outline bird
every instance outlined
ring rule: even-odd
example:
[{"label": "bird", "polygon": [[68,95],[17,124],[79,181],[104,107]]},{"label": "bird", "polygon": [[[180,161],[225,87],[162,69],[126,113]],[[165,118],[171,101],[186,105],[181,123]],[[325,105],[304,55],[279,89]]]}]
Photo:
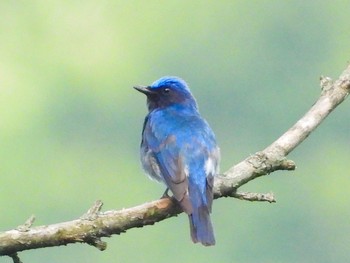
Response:
[{"label": "bird", "polygon": [[134,86],[136,90],[146,95],[148,111],[144,121],[140,149],[140,157],[143,168],[150,177],[166,185],[165,195],[170,190],[182,209],[189,216],[191,238],[194,243],[198,242],[206,246],[216,245],[210,214],[212,210],[214,177],[219,173],[220,150],[217,144],[215,135],[205,119],[199,114],[197,103],[185,81],[178,77],[166,76],[157,80],[148,86]]}]

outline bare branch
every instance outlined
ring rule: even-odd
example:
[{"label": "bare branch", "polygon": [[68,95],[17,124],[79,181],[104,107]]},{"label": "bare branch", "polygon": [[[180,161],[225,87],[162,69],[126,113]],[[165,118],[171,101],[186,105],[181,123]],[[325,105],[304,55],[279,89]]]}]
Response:
[{"label": "bare branch", "polygon": [[286,170],[284,168],[288,168],[287,170],[291,170],[295,169],[295,164],[291,161],[286,160],[286,156],[310,135],[320,124],[348,95],[350,91],[350,65],[341,75],[338,80],[333,83],[329,78],[321,77],[321,85],[322,91],[320,97],[307,113],[279,138],[269,146],[262,151],[257,153],[229,169],[224,175],[216,178],[215,183],[216,193],[220,193],[224,196],[230,196],[230,193],[246,183],[260,176],[265,175],[277,170]]},{"label": "bare branch", "polygon": [[66,222],[44,226],[32,227],[27,231],[23,232],[16,229],[0,233],[0,255],[13,255],[17,252],[25,250],[46,247],[65,245],[73,243],[87,243],[96,247],[101,250],[106,249],[106,244],[99,239],[102,237],[109,237],[114,234],[119,234],[131,228],[138,227],[142,227],[145,225],[150,225],[167,218],[181,213],[181,209],[176,202],[176,201],[170,198],[162,199],[131,208],[118,211],[112,211],[100,212],[96,218],[92,218],[86,219],[84,218]]},{"label": "bare branch", "polygon": [[[79,219],[67,222],[45,226],[31,227],[33,220],[31,220],[23,226],[16,229],[0,233],[0,255],[8,255],[20,262],[16,253],[25,250],[46,247],[65,245],[72,243],[87,243],[96,247],[101,250],[106,249],[106,243],[101,241],[100,237],[109,237],[114,234],[119,234],[132,228],[150,225],[176,215],[182,212],[176,201],[171,198],[164,198],[131,208],[118,211],[99,212],[102,206],[102,201],[97,201],[89,211]],[[264,194],[237,192],[239,187],[256,178],[273,172],[277,170],[295,170],[295,162],[285,159],[287,155],[309,136],[320,124],[348,95],[350,91],[350,66],[349,66],[334,83],[330,78],[321,77],[321,84],[322,91],[320,97],[307,113],[279,138],[265,149],[254,154],[231,168],[222,175],[216,176],[214,184],[214,198],[227,197],[234,197],[243,200],[276,202],[272,193]]]},{"label": "bare branch", "polygon": [[259,193],[243,192],[237,192],[235,193],[231,196],[242,200],[251,201],[260,201],[272,203],[276,202],[276,200],[273,193],[267,193],[263,194]]}]

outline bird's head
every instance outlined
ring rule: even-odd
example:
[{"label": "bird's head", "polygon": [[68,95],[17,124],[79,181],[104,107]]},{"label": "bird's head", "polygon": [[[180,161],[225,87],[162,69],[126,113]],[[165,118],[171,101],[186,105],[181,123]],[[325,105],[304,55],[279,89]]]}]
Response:
[{"label": "bird's head", "polygon": [[197,110],[197,106],[196,102],[189,89],[185,81],[177,77],[171,77],[167,76],[159,79],[149,86],[139,86],[133,87],[137,90],[143,93],[147,96],[147,103],[149,111],[151,111],[157,108],[164,108],[175,105],[182,106],[188,108],[192,108]]}]

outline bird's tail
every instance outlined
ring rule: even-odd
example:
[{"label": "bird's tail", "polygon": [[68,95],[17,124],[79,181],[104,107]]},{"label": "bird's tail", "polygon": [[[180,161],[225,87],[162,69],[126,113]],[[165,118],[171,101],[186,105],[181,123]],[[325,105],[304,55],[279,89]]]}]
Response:
[{"label": "bird's tail", "polygon": [[213,231],[213,229],[210,217],[210,212],[208,206],[202,206],[198,207],[193,207],[192,214],[189,215],[190,226],[191,234],[192,241],[195,243],[199,242],[206,246],[210,246],[215,245],[215,239]]}]

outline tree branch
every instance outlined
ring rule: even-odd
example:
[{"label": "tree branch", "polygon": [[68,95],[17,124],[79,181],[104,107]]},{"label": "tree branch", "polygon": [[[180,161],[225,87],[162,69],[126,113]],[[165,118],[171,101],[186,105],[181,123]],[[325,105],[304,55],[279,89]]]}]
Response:
[{"label": "tree branch", "polygon": [[321,77],[321,95],[307,113],[279,138],[269,146],[262,151],[256,153],[228,170],[224,175],[219,177],[215,182],[216,192],[224,196],[232,196],[232,192],[236,192],[236,189],[257,177],[265,175],[278,170],[294,170],[295,166],[294,162],[286,159],[286,156],[310,135],[312,131],[316,129],[320,124],[348,95],[350,91],[350,65],[346,68],[338,79],[333,83],[331,79],[327,77]]},{"label": "tree branch", "polygon": [[[16,229],[0,233],[0,255],[7,255],[12,257],[14,261],[20,262],[17,252],[31,249],[64,245],[72,243],[87,243],[101,250],[106,249],[106,243],[101,241],[100,237],[109,237],[114,234],[120,234],[131,228],[150,225],[183,212],[176,201],[171,198],[164,198],[131,208],[114,211],[99,212],[103,202],[97,201],[89,211],[79,219],[67,222],[44,226],[32,227],[33,217],[24,224]],[[227,197],[234,197],[243,200],[276,202],[272,193],[264,194],[237,192],[239,187],[258,177],[271,173],[277,170],[295,170],[295,162],[285,159],[287,155],[309,136],[320,124],[348,95],[350,91],[350,65],[333,83],[330,78],[321,77],[321,94],[319,98],[309,111],[286,132],[268,147],[254,154],[231,168],[223,174],[216,176],[214,184],[214,198]]]}]

